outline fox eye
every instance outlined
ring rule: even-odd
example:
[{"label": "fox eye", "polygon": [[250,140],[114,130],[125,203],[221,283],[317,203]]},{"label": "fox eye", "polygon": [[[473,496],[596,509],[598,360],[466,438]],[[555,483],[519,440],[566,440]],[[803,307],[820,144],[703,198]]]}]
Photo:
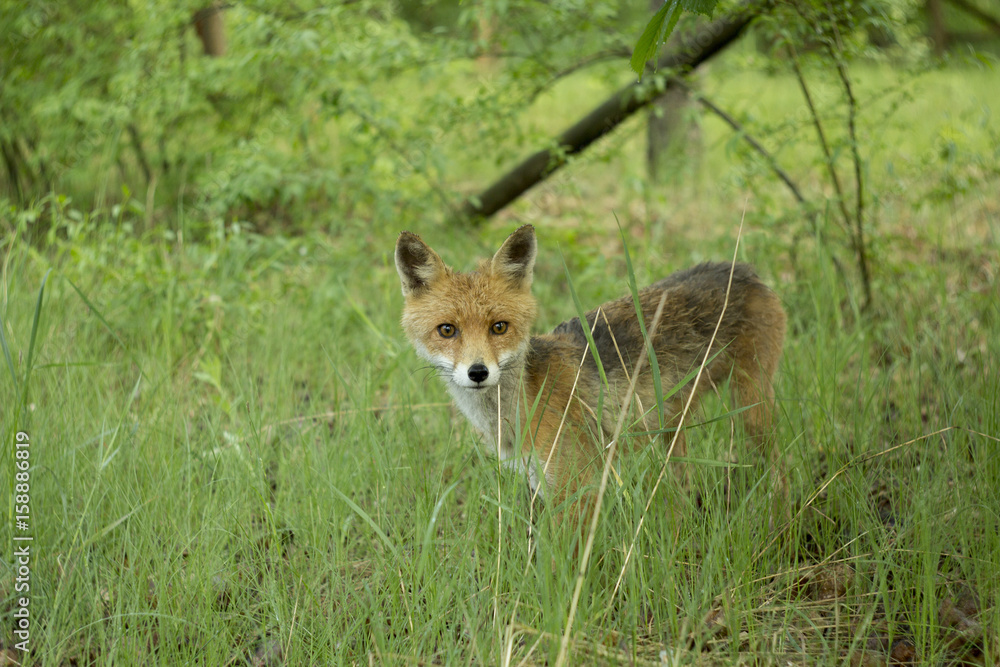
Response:
[{"label": "fox eye", "polygon": [[455,326],[451,324],[446,323],[438,326],[437,329],[440,335],[444,338],[450,338],[454,336],[457,330]]},{"label": "fox eye", "polygon": [[508,323],[504,321],[500,321],[493,324],[491,328],[492,333],[499,335],[506,333],[508,327]]}]

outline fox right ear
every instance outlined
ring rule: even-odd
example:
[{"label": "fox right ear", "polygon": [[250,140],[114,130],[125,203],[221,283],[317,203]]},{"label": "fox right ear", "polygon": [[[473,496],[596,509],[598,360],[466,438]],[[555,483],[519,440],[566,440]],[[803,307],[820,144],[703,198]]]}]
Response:
[{"label": "fox right ear", "polygon": [[403,296],[409,296],[424,289],[445,272],[446,268],[439,256],[421,240],[419,236],[410,232],[402,232],[398,238],[395,250],[395,263],[401,282]]},{"label": "fox right ear", "polygon": [[500,274],[519,288],[525,290],[529,289],[532,283],[533,269],[537,252],[537,244],[533,225],[528,224],[522,226],[510,235],[492,259],[490,265],[493,272]]}]

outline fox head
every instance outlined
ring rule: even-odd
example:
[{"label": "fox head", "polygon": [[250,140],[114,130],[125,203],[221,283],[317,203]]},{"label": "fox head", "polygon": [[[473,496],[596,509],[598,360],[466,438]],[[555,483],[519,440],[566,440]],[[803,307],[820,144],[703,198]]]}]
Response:
[{"label": "fox head", "polygon": [[533,226],[524,225],[511,234],[492,258],[481,262],[477,270],[469,273],[459,273],[446,266],[437,254],[414,233],[402,232],[395,247],[395,261],[405,301],[402,319],[404,331],[419,355],[431,363],[454,389],[476,391],[497,386],[504,373],[518,373],[530,342],[530,330],[536,316],[536,304],[530,290],[537,247]]}]

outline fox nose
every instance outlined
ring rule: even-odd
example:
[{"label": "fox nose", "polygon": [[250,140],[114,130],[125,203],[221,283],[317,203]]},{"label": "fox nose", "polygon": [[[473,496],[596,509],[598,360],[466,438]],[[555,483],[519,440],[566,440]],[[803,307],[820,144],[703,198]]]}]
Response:
[{"label": "fox nose", "polygon": [[478,383],[485,381],[489,375],[489,369],[482,363],[477,362],[470,366],[468,372],[468,376],[471,381]]}]

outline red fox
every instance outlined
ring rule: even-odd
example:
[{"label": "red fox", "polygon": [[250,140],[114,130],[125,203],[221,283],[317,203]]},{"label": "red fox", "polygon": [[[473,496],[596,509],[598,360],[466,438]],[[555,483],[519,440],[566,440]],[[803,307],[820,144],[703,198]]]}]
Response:
[{"label": "red fox", "polygon": [[[631,406],[624,404],[636,361],[648,352],[631,295],[611,301],[586,314],[586,324],[575,318],[562,323],[549,335],[530,334],[538,307],[530,291],[537,248],[534,227],[525,224],[508,237],[494,256],[469,273],[454,272],[414,233],[402,232],[395,247],[395,260],[405,301],[401,325],[418,353],[438,371],[459,408],[483,436],[491,452],[526,472],[532,487],[559,501],[588,483],[610,440],[620,411]],[[745,409],[741,414],[746,434],[762,453],[770,454],[773,400],[772,382],[782,351],[786,320],[779,298],[744,264],[707,263],[673,274],[638,292],[643,316],[665,393],[701,364],[726,303],[719,328],[697,393],[729,379],[734,397]],[[648,364],[638,378],[634,394],[638,414],[656,423],[654,382]],[[691,391],[690,383],[662,406],[667,419],[675,422]],[[588,327],[605,371],[606,385],[589,348],[584,326]],[[649,331],[655,311],[665,293],[664,307],[656,331]],[[684,456],[686,443],[679,436],[673,453]]]}]

